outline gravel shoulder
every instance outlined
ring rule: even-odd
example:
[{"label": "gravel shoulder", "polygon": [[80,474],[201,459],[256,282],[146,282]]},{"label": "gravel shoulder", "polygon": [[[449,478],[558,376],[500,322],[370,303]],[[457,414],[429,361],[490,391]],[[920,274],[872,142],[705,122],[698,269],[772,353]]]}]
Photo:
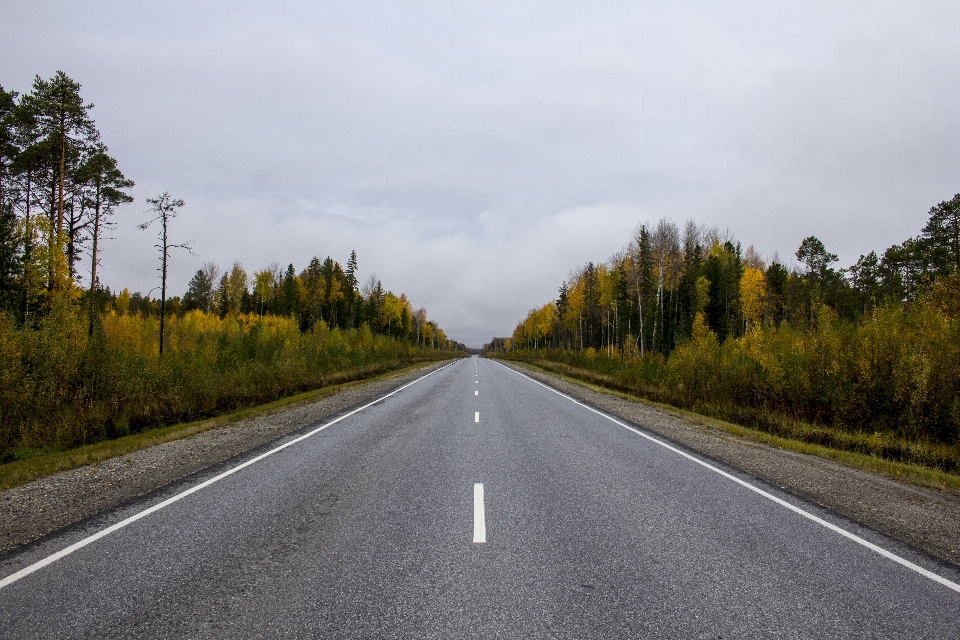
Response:
[{"label": "gravel shoulder", "polygon": [[369,401],[446,364],[439,362],[391,376],[348,387],[338,392],[275,412],[247,418],[185,438],[161,444],[102,462],[55,474],[0,492],[0,557],[49,534],[146,495],[160,488],[318,422],[359,404]]},{"label": "gravel shoulder", "polygon": [[842,465],[834,461],[781,449],[751,441],[670,415],[646,404],[595,391],[544,372],[500,360],[504,365],[519,371],[576,399],[699,453],[756,477],[806,500],[820,505],[842,516],[889,536],[956,568],[960,566],[960,498],[950,494],[917,486]]}]

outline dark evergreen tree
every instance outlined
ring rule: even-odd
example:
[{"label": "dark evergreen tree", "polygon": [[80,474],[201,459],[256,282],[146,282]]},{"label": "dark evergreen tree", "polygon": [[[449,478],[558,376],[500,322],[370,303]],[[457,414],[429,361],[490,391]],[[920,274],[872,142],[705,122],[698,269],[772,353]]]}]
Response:
[{"label": "dark evergreen tree", "polygon": [[193,310],[197,310],[210,311],[213,305],[215,290],[215,283],[211,280],[210,275],[207,271],[202,269],[197,271],[188,284],[188,287],[182,301],[184,311]]},{"label": "dark evergreen tree", "polygon": [[359,294],[359,284],[357,276],[358,265],[356,251],[352,250],[347,263],[347,267],[345,272],[346,284],[346,289],[344,293],[344,326],[355,327],[360,310],[359,306],[361,302]]},{"label": "dark evergreen tree", "polygon": [[281,295],[282,315],[299,317],[299,308],[297,278],[295,270],[292,264],[289,264],[283,277],[281,287]]},{"label": "dark evergreen tree", "polygon": [[555,319],[553,334],[555,337],[555,345],[568,350],[571,346],[569,343],[569,336],[564,333],[563,326],[563,319],[569,307],[569,289],[566,281],[564,281],[559,289],[556,304],[557,313]]},{"label": "dark evergreen tree", "polygon": [[346,281],[349,288],[354,291],[358,289],[358,281],[356,276],[357,268],[357,258],[356,251],[352,250],[347,263],[347,267],[345,273]]},{"label": "dark evergreen tree", "polygon": [[346,298],[345,292],[348,287],[346,276],[339,264],[328,256],[322,264],[319,271],[324,285],[323,298],[323,316],[330,327],[339,327],[344,314],[344,302]]},{"label": "dark evergreen tree", "polygon": [[951,200],[942,202],[930,209],[930,217],[922,232],[924,248],[928,250],[930,261],[934,270],[938,274],[946,275],[960,271],[960,194],[956,194]]},{"label": "dark evergreen tree", "polygon": [[632,313],[634,306],[630,297],[630,279],[623,260],[619,260],[612,274],[614,281],[614,344],[618,349],[622,349],[628,334],[633,335]]},{"label": "dark evergreen tree", "polygon": [[306,294],[305,304],[301,307],[301,330],[307,330],[323,318],[325,291],[326,287],[322,273],[322,264],[316,255],[310,262],[307,267],[300,275],[301,280]]},{"label": "dark evergreen tree", "polygon": [[676,339],[680,340],[689,337],[692,333],[693,323],[699,302],[697,288],[697,279],[703,275],[703,266],[702,247],[689,233],[684,246],[684,264],[678,287],[679,304],[680,314],[677,320]]},{"label": "dark evergreen tree", "polygon": [[0,211],[8,206],[12,209],[13,187],[10,183],[11,165],[20,152],[15,125],[16,115],[16,99],[19,93],[6,91],[0,85]]},{"label": "dark evergreen tree", "polygon": [[774,261],[768,267],[765,274],[767,287],[766,294],[767,315],[772,324],[778,324],[787,319],[787,308],[785,304],[787,296],[789,273],[786,267],[778,262]]},{"label": "dark evergreen tree", "polygon": [[814,280],[818,280],[824,277],[829,266],[838,259],[837,255],[828,252],[822,242],[814,236],[810,236],[803,240],[796,254],[797,259],[805,265],[807,269],[807,274]]},{"label": "dark evergreen tree", "polygon": [[77,172],[77,181],[87,187],[83,197],[87,215],[86,226],[90,234],[91,244],[90,252],[91,262],[90,285],[90,317],[89,332],[93,332],[95,316],[94,302],[98,283],[97,270],[100,258],[99,243],[105,232],[114,226],[111,219],[118,205],[133,202],[133,198],[126,191],[134,186],[134,182],[126,178],[119,170],[115,159],[109,156],[105,146],[97,144]]},{"label": "dark evergreen tree", "polygon": [[654,300],[653,281],[653,257],[649,232],[646,225],[642,225],[635,241],[634,267],[633,282],[635,289],[635,299],[637,308],[638,336],[638,343],[641,353],[645,353],[653,349],[652,333],[654,324],[653,320],[656,307]]},{"label": "dark evergreen tree", "polygon": [[861,255],[856,264],[850,267],[847,271],[851,284],[859,299],[861,313],[866,314],[870,307],[874,307],[882,296],[882,288],[880,280],[880,262],[875,250],[865,256]]},{"label": "dark evergreen tree", "polygon": [[19,239],[16,232],[16,217],[13,211],[12,204],[5,204],[0,207],[0,310],[15,312],[19,305],[20,297],[20,278],[22,273],[21,250]]},{"label": "dark evergreen tree", "polygon": [[596,266],[590,261],[583,270],[584,292],[584,315],[583,322],[584,346],[598,348],[602,347],[601,322],[601,290]]},{"label": "dark evergreen tree", "polygon": [[225,272],[222,275],[218,286],[214,295],[215,304],[217,311],[221,318],[225,318],[230,312],[231,307],[230,292],[230,283],[229,274]]},{"label": "dark evergreen tree", "polygon": [[[59,70],[51,79],[46,81],[36,76],[31,92],[23,97],[20,106],[31,114],[38,136],[47,142],[47,147],[53,156],[50,169],[50,198],[49,213],[52,227],[48,241],[53,258],[61,254],[66,243],[64,235],[64,208],[68,192],[67,177],[70,170],[69,161],[80,157],[83,150],[99,140],[99,135],[89,114],[92,104],[85,104],[80,95],[81,86]],[[59,275],[59,266],[51,262],[51,287],[62,287],[65,274]]]}]

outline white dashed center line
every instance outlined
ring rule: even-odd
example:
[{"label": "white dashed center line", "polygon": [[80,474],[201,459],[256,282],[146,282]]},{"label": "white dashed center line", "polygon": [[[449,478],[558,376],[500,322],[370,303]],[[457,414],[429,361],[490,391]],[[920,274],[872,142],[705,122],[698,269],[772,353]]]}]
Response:
[{"label": "white dashed center line", "polygon": [[484,506],[484,488],[482,483],[474,483],[474,532],[473,543],[486,543],[485,513]]},{"label": "white dashed center line", "polygon": [[475,412],[475,423],[479,423],[479,412]]}]

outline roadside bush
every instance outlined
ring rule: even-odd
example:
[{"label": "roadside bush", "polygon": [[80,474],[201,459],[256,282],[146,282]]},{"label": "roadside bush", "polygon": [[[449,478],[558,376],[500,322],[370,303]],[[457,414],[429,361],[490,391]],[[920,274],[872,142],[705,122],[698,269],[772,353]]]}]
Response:
[{"label": "roadside bush", "polygon": [[0,313],[0,463],[48,450],[63,449],[152,427],[205,417],[327,385],[363,378],[411,362],[449,357],[454,353],[419,348],[385,336],[372,334],[366,327],[348,330],[330,329],[322,321],[303,334],[295,321],[289,318],[248,314],[224,318],[197,310],[166,321],[164,356],[158,356],[158,319],[111,312],[102,317],[92,337],[88,333],[87,318],[73,306],[56,304],[35,326],[17,326],[8,315]]},{"label": "roadside bush", "polygon": [[529,361],[597,384],[778,434],[832,447],[960,472],[960,321],[942,301],[931,305],[922,300],[908,306],[892,305],[874,309],[858,324],[840,321],[827,306],[819,306],[809,327],[753,325],[743,336],[720,342],[698,313],[690,338],[673,349],[669,356],[624,354],[611,357],[604,351],[592,353],[548,349],[511,351],[502,357]]}]

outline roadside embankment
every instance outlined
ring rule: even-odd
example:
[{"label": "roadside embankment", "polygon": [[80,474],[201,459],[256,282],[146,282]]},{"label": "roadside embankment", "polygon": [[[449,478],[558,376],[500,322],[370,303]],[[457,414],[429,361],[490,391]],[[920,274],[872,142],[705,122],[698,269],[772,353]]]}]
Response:
[{"label": "roadside embankment", "polygon": [[298,403],[295,399],[278,409],[266,409],[222,426],[93,464],[53,474],[0,492],[0,554],[5,554],[23,545],[109,509],[146,495],[153,491],[334,415],[348,408],[372,399],[447,363],[435,362],[384,375],[372,380],[344,385],[334,392]]},{"label": "roadside embankment", "polygon": [[836,513],[907,544],[953,566],[960,566],[960,497],[950,492],[921,487],[859,469],[852,468],[828,459],[787,450],[738,436],[709,426],[709,420],[700,421],[669,414],[643,402],[589,388],[583,383],[549,374],[531,365],[509,361],[499,361],[576,399],[718,461],[752,475],[804,499],[825,507]]}]

